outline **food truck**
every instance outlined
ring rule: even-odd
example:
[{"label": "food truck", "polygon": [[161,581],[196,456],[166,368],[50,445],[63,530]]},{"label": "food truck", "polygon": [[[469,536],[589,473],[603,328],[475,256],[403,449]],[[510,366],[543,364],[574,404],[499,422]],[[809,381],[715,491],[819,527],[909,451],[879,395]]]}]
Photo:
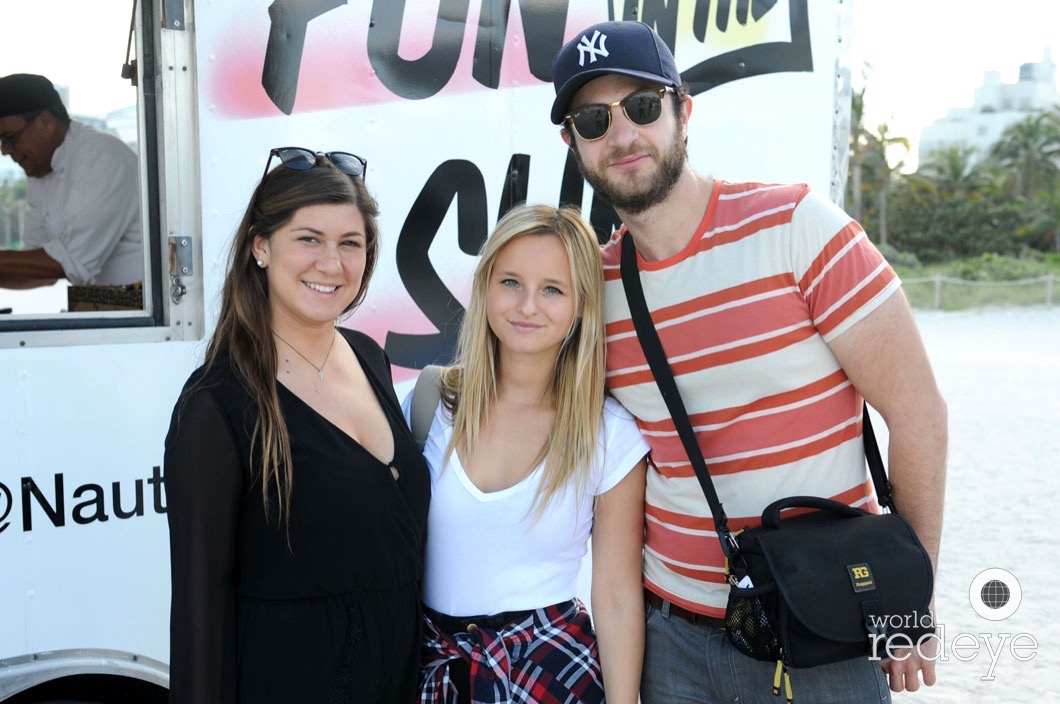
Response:
[{"label": "food truck", "polygon": [[[272,148],[290,146],[353,152],[367,159],[366,184],[381,204],[382,256],[365,303],[341,325],[362,329],[384,346],[392,362],[399,398],[408,392],[420,368],[450,358],[478,250],[500,215],[519,201],[578,204],[604,239],[618,223],[613,210],[593,195],[550,119],[552,59],[560,46],[588,25],[610,19],[638,19],[654,26],[672,49],[694,99],[687,150],[696,171],[724,179],[806,183],[838,200],[844,188],[849,132],[850,74],[845,55],[848,3],[841,0],[337,0],[142,0],[126,3],[87,0],[76,4],[101,15],[123,5],[112,20],[130,28],[129,59],[122,73],[134,98],[127,126],[139,156],[146,278],[132,306],[62,288],[42,310],[0,289],[0,367],[0,701],[166,701],[170,575],[162,447],[174,403],[188,374],[200,364],[217,314],[230,241]],[[88,32],[67,57],[95,49]],[[70,4],[59,0],[31,0],[54,4],[57,23]]]}]

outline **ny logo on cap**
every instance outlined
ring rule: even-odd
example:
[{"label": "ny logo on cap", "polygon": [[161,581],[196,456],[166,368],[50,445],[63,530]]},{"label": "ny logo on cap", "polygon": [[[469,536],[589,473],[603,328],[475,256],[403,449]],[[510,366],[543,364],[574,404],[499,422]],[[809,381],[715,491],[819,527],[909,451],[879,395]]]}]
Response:
[{"label": "ny logo on cap", "polygon": [[597,56],[608,57],[609,55],[605,45],[607,36],[602,34],[599,30],[595,30],[591,40],[585,35],[582,36],[578,45],[579,57],[579,66],[584,68],[586,54],[589,53],[589,63],[596,63]]}]

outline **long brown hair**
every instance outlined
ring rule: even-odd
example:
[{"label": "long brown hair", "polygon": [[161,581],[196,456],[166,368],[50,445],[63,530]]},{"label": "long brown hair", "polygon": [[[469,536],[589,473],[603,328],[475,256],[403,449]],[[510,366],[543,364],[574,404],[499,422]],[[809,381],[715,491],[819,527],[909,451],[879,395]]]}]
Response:
[{"label": "long brown hair", "polygon": [[600,249],[592,227],[575,208],[544,205],[521,205],[511,209],[499,222],[484,246],[472,281],[472,289],[458,340],[456,365],[445,370],[440,381],[443,401],[454,423],[447,459],[459,444],[472,453],[489,416],[497,394],[498,340],[488,324],[488,288],[494,265],[501,250],[514,239],[526,236],[557,237],[567,252],[576,299],[576,320],[559,351],[549,392],[556,411],[554,426],[536,461],[545,463],[542,480],[535,499],[537,517],[572,482],[576,491],[585,489],[595,460],[604,400],[604,349],[603,278]]},{"label": "long brown hair", "polygon": [[275,498],[281,523],[289,514],[293,479],[290,443],[276,388],[277,357],[272,332],[266,271],[257,265],[252,247],[255,236],[268,239],[291,220],[299,209],[318,204],[353,204],[364,217],[366,241],[366,264],[359,291],[344,313],[348,313],[363,301],[378,258],[379,243],[377,203],[367,190],[362,178],[341,173],[327,158],[319,157],[316,166],[307,170],[292,170],[281,164],[269,172],[256,189],[235,235],[223,288],[220,316],[206,352],[205,365],[207,371],[222,364],[244,384],[256,407],[256,417],[251,436],[251,468],[260,472],[263,501],[268,515],[271,497]]}]

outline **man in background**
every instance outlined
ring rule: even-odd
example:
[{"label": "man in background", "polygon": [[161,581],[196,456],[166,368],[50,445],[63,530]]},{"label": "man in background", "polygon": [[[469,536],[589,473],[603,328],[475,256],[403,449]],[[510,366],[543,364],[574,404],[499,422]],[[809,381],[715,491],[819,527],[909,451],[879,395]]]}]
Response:
[{"label": "man in background", "polygon": [[71,119],[51,81],[41,75],[13,74],[0,78],[0,151],[13,159],[27,175],[27,205],[21,250],[0,250],[0,288],[25,289],[49,285],[64,277],[75,285],[131,285],[143,280],[143,259],[137,155],[121,139]]}]

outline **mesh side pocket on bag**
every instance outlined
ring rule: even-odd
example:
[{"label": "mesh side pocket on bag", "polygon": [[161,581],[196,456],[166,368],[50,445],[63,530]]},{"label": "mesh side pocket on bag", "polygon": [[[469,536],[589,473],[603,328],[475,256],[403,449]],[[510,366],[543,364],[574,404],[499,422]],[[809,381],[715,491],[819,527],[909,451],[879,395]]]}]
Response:
[{"label": "mesh side pocket on bag", "polygon": [[765,661],[773,661],[779,659],[780,649],[780,642],[772,619],[776,618],[779,595],[775,585],[768,585],[747,589],[732,588],[729,594],[725,617],[726,625],[726,633],[729,639],[738,650],[755,659]]}]

